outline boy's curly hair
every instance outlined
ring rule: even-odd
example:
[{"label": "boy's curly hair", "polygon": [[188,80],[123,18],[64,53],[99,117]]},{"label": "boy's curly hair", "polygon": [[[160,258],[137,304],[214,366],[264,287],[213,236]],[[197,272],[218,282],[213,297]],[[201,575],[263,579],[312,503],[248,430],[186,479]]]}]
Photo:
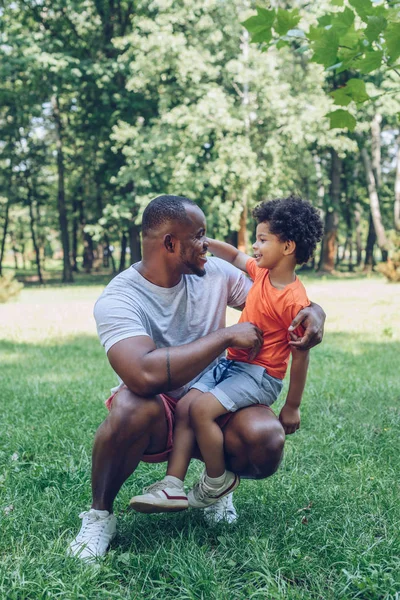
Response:
[{"label": "boy's curly hair", "polygon": [[263,202],[256,207],[253,211],[253,217],[260,223],[267,222],[271,233],[278,236],[281,241],[294,241],[296,245],[295,255],[297,264],[302,264],[307,262],[312,256],[317,244],[322,238],[324,228],[322,221],[318,213],[317,209],[308,202],[295,195],[288,196],[290,197]]}]

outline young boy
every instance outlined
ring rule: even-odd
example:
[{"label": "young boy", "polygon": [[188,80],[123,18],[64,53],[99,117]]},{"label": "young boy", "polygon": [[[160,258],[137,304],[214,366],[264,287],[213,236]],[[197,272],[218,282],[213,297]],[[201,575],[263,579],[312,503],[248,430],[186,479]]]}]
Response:
[{"label": "young boy", "polygon": [[[298,197],[291,197],[262,203],[254,210],[253,215],[257,221],[256,241],[253,245],[254,259],[228,244],[209,239],[209,251],[249,274],[254,283],[249,293],[240,321],[250,321],[263,331],[263,345],[256,357],[248,350],[229,348],[227,356],[201,377],[178,403],[179,412],[174,433],[174,447],[169,459],[166,478],[148,487],[143,495],[132,498],[130,506],[141,512],[158,512],[182,510],[188,507],[206,508],[235,489],[239,483],[239,477],[225,468],[223,434],[217,420],[221,416],[245,407],[258,404],[270,407],[280,394],[291,351],[292,355],[289,391],[279,417],[286,434],[294,433],[300,426],[300,404],[305,384],[309,358],[308,352],[291,349],[289,343],[288,328],[299,310],[310,304],[304,287],[295,274],[295,266],[309,261],[322,236],[323,225],[316,209]],[[205,469],[199,481],[186,497],[183,482],[196,441],[205,464]]]}]

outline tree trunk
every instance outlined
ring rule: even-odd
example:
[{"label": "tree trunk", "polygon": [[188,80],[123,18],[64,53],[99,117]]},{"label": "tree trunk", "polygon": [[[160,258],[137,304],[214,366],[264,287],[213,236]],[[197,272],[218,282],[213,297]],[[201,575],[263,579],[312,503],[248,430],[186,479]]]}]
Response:
[{"label": "tree trunk", "polygon": [[93,242],[92,238],[88,233],[84,232],[84,239],[83,244],[84,248],[83,255],[83,267],[86,273],[90,273],[93,267],[94,255],[93,246]]},{"label": "tree trunk", "polygon": [[2,264],[4,256],[5,248],[5,244],[7,233],[9,222],[9,215],[10,201],[8,197],[7,201],[3,227],[2,237],[0,249],[0,278],[2,275]]},{"label": "tree trunk", "polygon": [[129,229],[129,243],[131,254],[131,262],[132,264],[141,260],[141,256],[140,233],[140,227],[132,223]]},{"label": "tree trunk", "polygon": [[337,248],[337,234],[339,219],[339,205],[341,185],[342,161],[335,150],[331,148],[331,168],[330,205],[326,211],[325,218],[325,229],[322,243],[319,270],[325,272],[333,272],[335,265],[336,254]]},{"label": "tree trunk", "polygon": [[374,255],[374,248],[376,241],[376,234],[373,221],[371,212],[370,211],[369,220],[369,227],[366,245],[365,254],[364,271],[371,271],[375,264]]},{"label": "tree trunk", "polygon": [[354,215],[355,226],[356,240],[356,266],[360,266],[362,259],[362,253],[361,230],[361,210],[360,205],[361,204],[357,203],[355,208]]},{"label": "tree trunk", "polygon": [[398,146],[397,149],[397,160],[395,182],[395,193],[394,214],[394,223],[396,231],[400,232],[400,136],[397,141]]},{"label": "tree trunk", "polygon": [[68,283],[73,282],[73,277],[69,254],[70,250],[67,212],[65,198],[64,165],[62,127],[61,117],[59,107],[58,98],[54,95],[51,100],[54,120],[55,121],[57,161],[58,185],[58,192],[57,197],[60,229],[63,252],[63,268],[62,283]]},{"label": "tree trunk", "polygon": [[388,243],[382,221],[379,200],[375,178],[370,159],[366,148],[363,148],[361,152],[365,169],[371,210],[371,214],[377,238],[377,242],[382,254],[382,260],[386,261],[388,257]]},{"label": "tree trunk", "polygon": [[125,231],[122,235],[121,242],[121,246],[120,261],[119,265],[118,272],[122,272],[125,268],[126,262],[126,256],[127,244],[128,240]]},{"label": "tree trunk", "polygon": [[72,208],[73,212],[72,223],[72,271],[75,272],[79,271],[77,260],[78,252],[78,235],[80,227],[79,218],[79,203],[75,196],[72,201]]},{"label": "tree trunk", "polygon": [[[243,30],[241,41],[242,41],[241,46],[243,62],[244,78],[242,96],[242,106],[244,114],[245,135],[249,138],[250,127],[249,106],[249,86],[248,71],[249,49],[249,33],[247,30]],[[242,198],[242,210],[240,218],[238,236],[238,249],[244,253],[248,253],[248,233],[247,229],[248,211],[248,190],[244,186]]]},{"label": "tree trunk", "polygon": [[34,248],[36,263],[38,278],[40,284],[43,284],[43,280],[42,276],[40,260],[40,250],[38,246],[37,241],[35,229],[35,220],[33,208],[32,189],[28,179],[30,173],[26,170],[26,177],[28,193],[28,202],[30,221],[30,227],[32,243]]},{"label": "tree trunk", "polygon": [[375,114],[373,119],[371,123],[371,146],[372,164],[372,168],[375,179],[376,184],[376,188],[379,190],[381,186],[381,126],[382,116],[379,114]]},{"label": "tree trunk", "polygon": [[239,228],[238,235],[238,249],[246,254],[248,251],[248,234],[247,230],[248,208],[247,195],[244,190],[243,197],[242,212],[240,218]]}]

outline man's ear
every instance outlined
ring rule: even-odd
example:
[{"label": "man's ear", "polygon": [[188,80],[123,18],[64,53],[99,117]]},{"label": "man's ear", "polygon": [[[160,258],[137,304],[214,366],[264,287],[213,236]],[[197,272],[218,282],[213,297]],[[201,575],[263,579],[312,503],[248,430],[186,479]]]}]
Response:
[{"label": "man's ear", "polygon": [[166,234],[164,237],[164,245],[166,249],[169,253],[174,253],[175,249],[175,245],[176,245],[174,237],[172,234]]},{"label": "man's ear", "polygon": [[295,253],[296,249],[296,244],[293,240],[289,240],[285,242],[284,249],[284,254],[286,255],[290,255]]}]

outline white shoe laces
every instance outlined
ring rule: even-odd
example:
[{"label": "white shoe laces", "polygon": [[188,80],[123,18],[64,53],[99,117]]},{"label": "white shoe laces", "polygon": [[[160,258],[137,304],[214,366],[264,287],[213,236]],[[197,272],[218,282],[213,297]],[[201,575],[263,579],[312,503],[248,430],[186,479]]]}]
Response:
[{"label": "white shoe laces", "polygon": [[77,537],[77,541],[80,543],[99,541],[102,536],[107,525],[107,519],[103,518],[96,514],[87,512],[82,512],[79,516],[83,521],[82,528]]},{"label": "white shoe laces", "polygon": [[158,481],[144,488],[143,489],[143,493],[145,494],[164,490],[165,488],[170,486],[175,487],[172,483],[168,483],[168,484],[164,481]]}]

